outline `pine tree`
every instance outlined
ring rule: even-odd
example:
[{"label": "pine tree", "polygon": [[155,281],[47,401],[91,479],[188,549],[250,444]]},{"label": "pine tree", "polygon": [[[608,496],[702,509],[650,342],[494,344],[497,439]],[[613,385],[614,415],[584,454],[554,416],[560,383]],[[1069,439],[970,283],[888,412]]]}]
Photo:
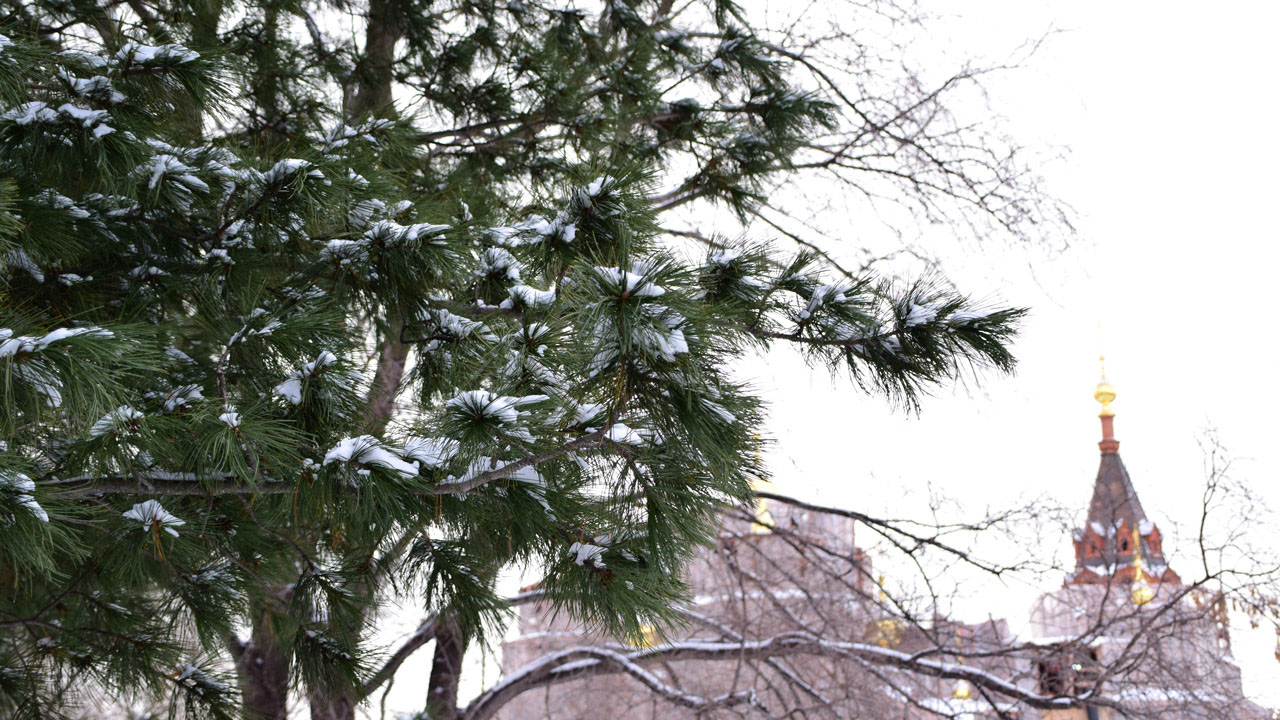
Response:
[{"label": "pine tree", "polygon": [[[158,697],[188,717],[283,718],[292,693],[308,698],[315,718],[350,718],[368,686],[378,604],[395,597],[422,599],[436,614],[431,716],[454,718],[461,652],[505,617],[492,579],[512,564],[542,568],[542,587],[565,611],[625,637],[670,620],[683,591],[679,569],[728,505],[749,500],[763,411],[749,385],[730,372],[742,354],[785,342],[876,393],[913,405],[921,392],[975,367],[1011,368],[1007,346],[1021,311],[979,306],[935,278],[905,283],[846,273],[815,252],[790,253],[765,241],[681,237],[662,229],[662,212],[701,203],[748,220],[817,134],[839,127],[837,102],[794,81],[796,58],[754,35],[744,12],[726,0],[673,9],[672,2],[611,1],[594,10],[527,2],[370,0],[368,5],[212,1],[0,3],[0,329],[0,712],[9,718],[70,716],[96,695]],[[361,37],[340,34],[349,15],[364,22]]]}]

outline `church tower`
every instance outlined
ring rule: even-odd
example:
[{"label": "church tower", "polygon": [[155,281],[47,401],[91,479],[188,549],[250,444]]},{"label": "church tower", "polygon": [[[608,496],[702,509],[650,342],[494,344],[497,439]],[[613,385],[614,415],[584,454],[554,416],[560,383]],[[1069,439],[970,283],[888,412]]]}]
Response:
[{"label": "church tower", "polygon": [[1123,717],[1257,719],[1269,714],[1244,698],[1238,666],[1234,664],[1218,614],[1219,596],[1201,586],[1187,587],[1166,562],[1160,529],[1147,517],[1120,456],[1114,429],[1116,392],[1104,372],[1093,396],[1101,405],[1100,462],[1084,526],[1074,532],[1075,567],[1060,588],[1037,599],[1031,614],[1030,632],[1041,652],[1032,662],[1039,692],[1052,696],[1067,694],[1103,698],[1119,707],[1098,701],[1081,708],[1043,710],[1030,715],[1039,720],[1119,720]]},{"label": "church tower", "polygon": [[1119,441],[1115,439],[1114,424],[1115,414],[1110,406],[1116,397],[1115,389],[1106,379],[1104,367],[1102,379],[1095,389],[1094,397],[1101,405],[1100,464],[1084,527],[1076,531],[1073,536],[1076,558],[1075,570],[1066,581],[1067,585],[1113,584],[1131,583],[1134,603],[1143,604],[1151,599],[1153,585],[1180,585],[1180,577],[1165,563],[1160,530],[1145,514],[1119,453]]}]

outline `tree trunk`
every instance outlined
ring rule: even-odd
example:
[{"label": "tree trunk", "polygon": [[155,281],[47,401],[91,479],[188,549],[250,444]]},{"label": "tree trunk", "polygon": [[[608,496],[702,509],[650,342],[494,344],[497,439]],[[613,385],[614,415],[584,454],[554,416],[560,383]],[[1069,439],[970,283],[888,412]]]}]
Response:
[{"label": "tree trunk", "polygon": [[368,115],[390,116],[394,114],[392,102],[392,71],[395,45],[401,39],[404,22],[401,0],[370,0],[366,29],[365,56],[362,63],[357,68],[357,86],[354,99],[347,114],[354,119],[360,119]]},{"label": "tree trunk", "polygon": [[394,413],[394,400],[405,370],[409,348],[408,344],[400,342],[400,333],[404,326],[400,321],[391,321],[382,344],[381,354],[368,396],[366,412],[366,433],[380,437]]},{"label": "tree trunk", "polygon": [[458,623],[453,620],[441,621],[436,636],[433,663],[429,679],[427,705],[429,717],[433,720],[458,720],[458,687],[461,676],[463,655],[465,648],[465,639]]},{"label": "tree trunk", "polygon": [[240,680],[245,716],[250,720],[286,720],[289,688],[289,656],[280,643],[269,616],[264,611],[255,621],[251,637],[238,654],[236,665]]},{"label": "tree trunk", "polygon": [[356,702],[351,692],[333,693],[327,693],[317,688],[312,688],[308,692],[312,720],[354,720]]}]

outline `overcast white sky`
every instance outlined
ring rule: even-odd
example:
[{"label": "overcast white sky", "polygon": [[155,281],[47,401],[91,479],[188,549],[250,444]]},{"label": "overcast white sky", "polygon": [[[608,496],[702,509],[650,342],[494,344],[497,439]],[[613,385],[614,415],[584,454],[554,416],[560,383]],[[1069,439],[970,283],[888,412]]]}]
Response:
[{"label": "overcast white sky", "polygon": [[[1006,506],[1019,497],[1044,495],[1084,512],[1097,468],[1098,408],[1092,397],[1099,350],[1108,355],[1108,374],[1118,389],[1116,428],[1125,462],[1146,509],[1168,534],[1196,519],[1204,473],[1198,438],[1211,426],[1238,462],[1235,472],[1280,508],[1280,444],[1277,440],[1280,376],[1275,369],[1275,292],[1279,239],[1274,217],[1280,190],[1280,141],[1276,133],[1280,3],[988,0],[948,5],[942,33],[956,53],[1002,57],[1029,37],[1058,29],[1022,69],[992,79],[987,86],[1011,133],[1028,143],[1071,149],[1067,159],[1043,168],[1053,190],[1079,212],[1079,239],[1066,254],[995,247],[943,257],[948,274],[961,288],[1033,309],[1015,351],[1021,362],[1016,377],[988,377],[981,388],[942,393],[926,402],[920,417],[906,417],[781,353],[747,372],[760,380],[772,405],[771,432],[778,442],[767,456],[781,490],[832,504],[909,512],[931,482],[976,508]],[[1274,636],[1236,634],[1236,653],[1251,693],[1273,706],[1280,705],[1280,667],[1273,656]],[[989,605],[995,616],[1026,617],[1035,588],[1000,588]],[[426,667],[406,670],[423,678],[392,690],[387,709],[420,710]],[[491,660],[485,671],[490,682],[498,673]]]}]

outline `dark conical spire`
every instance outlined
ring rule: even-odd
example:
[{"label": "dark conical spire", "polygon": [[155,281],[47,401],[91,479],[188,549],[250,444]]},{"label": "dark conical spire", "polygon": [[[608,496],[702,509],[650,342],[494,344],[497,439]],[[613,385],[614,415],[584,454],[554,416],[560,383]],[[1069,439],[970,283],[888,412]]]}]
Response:
[{"label": "dark conical spire", "polygon": [[1147,518],[1118,450],[1120,442],[1114,437],[1114,413],[1109,405],[1116,399],[1115,388],[1106,380],[1104,368],[1102,380],[1096,387],[1094,397],[1103,405],[1100,414],[1102,432],[1100,464],[1084,528],[1076,531],[1074,538],[1077,559],[1075,571],[1068,580],[1069,584],[1128,582],[1138,579],[1154,583],[1180,583],[1179,577],[1165,563],[1162,550],[1162,536],[1156,525]]},{"label": "dark conical spire", "polygon": [[1087,518],[1087,524],[1099,523],[1104,527],[1114,526],[1122,522],[1133,528],[1144,522],[1147,518],[1125,467],[1118,453],[1108,453],[1104,451],[1102,455]]}]

